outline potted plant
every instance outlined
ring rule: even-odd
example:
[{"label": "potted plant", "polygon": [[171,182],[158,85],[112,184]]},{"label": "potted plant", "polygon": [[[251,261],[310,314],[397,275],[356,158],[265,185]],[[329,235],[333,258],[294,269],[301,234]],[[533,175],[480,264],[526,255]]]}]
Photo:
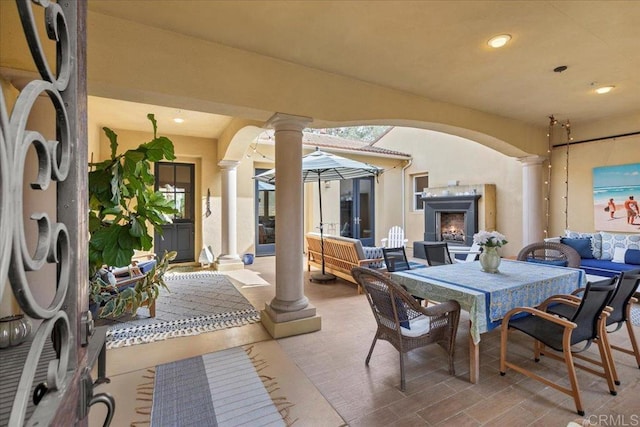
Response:
[{"label": "potted plant", "polygon": [[168,137],[157,135],[157,124],[153,114],[147,114],[153,126],[153,139],[121,154],[117,154],[118,145],[117,134],[108,127],[102,128],[110,141],[111,154],[108,160],[90,164],[88,184],[89,188],[89,259],[90,299],[95,306],[102,307],[100,317],[118,316],[126,312],[134,312],[143,304],[150,304],[158,297],[160,287],[167,288],[163,278],[171,259],[175,258],[175,252],[165,253],[161,260],[142,278],[135,285],[119,291],[104,271],[104,267],[124,267],[130,264],[135,250],[150,251],[153,242],[152,231],[161,232],[160,226],[170,221],[169,216],[176,212],[171,201],[153,188],[155,180],[151,169],[154,162],[175,159],[173,143]]}]

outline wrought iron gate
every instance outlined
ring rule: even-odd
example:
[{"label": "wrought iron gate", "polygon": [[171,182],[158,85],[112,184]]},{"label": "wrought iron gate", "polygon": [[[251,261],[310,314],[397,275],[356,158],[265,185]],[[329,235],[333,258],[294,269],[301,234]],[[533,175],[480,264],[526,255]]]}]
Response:
[{"label": "wrought iron gate", "polygon": [[[91,402],[102,401],[112,408],[110,396],[94,396],[87,351],[93,327],[88,308],[87,283],[87,163],[85,35],[86,1],[15,0],[24,35],[11,34],[11,38],[24,36],[39,76],[24,85],[15,99],[8,99],[0,89],[0,295],[13,292],[21,311],[39,324],[27,342],[15,347],[0,349],[0,394],[14,398],[0,400],[0,425],[69,425],[86,424],[86,416]],[[52,113],[50,120],[55,121],[55,138],[47,138],[39,131],[31,128],[31,121],[38,122],[41,118],[32,118],[33,111],[45,98]],[[46,198],[38,196],[52,191],[56,202],[55,212],[47,213]],[[50,64],[45,52],[44,42],[55,45],[55,64]],[[33,157],[35,177],[30,183],[26,173],[29,156]],[[38,29],[41,19],[52,42],[40,39]],[[31,249],[25,231],[30,227],[36,229],[36,237]],[[44,275],[36,273],[51,269],[55,274]],[[42,303],[42,295],[53,295],[48,301]]]}]

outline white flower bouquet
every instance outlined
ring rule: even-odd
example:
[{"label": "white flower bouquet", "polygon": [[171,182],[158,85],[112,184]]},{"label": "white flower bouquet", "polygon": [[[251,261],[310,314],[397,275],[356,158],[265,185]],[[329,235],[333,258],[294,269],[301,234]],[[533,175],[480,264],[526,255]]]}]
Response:
[{"label": "white flower bouquet", "polygon": [[483,247],[500,247],[508,243],[504,235],[496,231],[489,232],[484,230],[482,230],[473,235],[473,242]]}]

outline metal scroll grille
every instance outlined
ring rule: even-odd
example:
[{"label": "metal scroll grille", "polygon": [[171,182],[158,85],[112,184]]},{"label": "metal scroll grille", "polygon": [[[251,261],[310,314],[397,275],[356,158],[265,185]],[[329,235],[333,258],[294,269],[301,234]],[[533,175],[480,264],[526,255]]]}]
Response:
[{"label": "metal scroll grille", "polygon": [[[3,292],[13,292],[21,311],[37,323],[41,322],[29,342],[21,344],[20,351],[0,350],[3,368],[11,369],[16,380],[1,382],[2,400],[10,403],[9,412],[0,411],[0,425],[25,425],[28,414],[47,424],[73,375],[75,362],[75,318],[72,325],[63,305],[67,301],[73,264],[67,225],[59,221],[56,211],[50,212],[52,206],[42,206],[48,198],[38,196],[48,191],[55,191],[56,205],[61,205],[60,184],[69,178],[72,162],[75,123],[71,123],[67,109],[75,104],[65,94],[74,71],[75,52],[71,49],[76,36],[74,31],[69,31],[64,10],[59,4],[45,0],[16,0],[18,11],[28,46],[39,76],[22,87],[16,99],[7,100],[0,90],[0,299]],[[38,104],[46,101],[55,121],[55,137],[46,137],[38,130],[30,129],[28,124]],[[48,392],[35,409],[31,397],[34,388],[41,380],[43,363],[45,368]],[[55,64],[51,64],[46,55],[44,42],[55,45]],[[53,41],[41,40],[37,27],[44,21],[47,37]],[[53,274],[37,275],[38,271],[52,271]],[[35,173],[31,172],[31,162],[35,162]],[[25,230],[34,230],[35,238]],[[48,295],[47,301],[42,301],[42,295]],[[20,376],[15,374],[21,368]]]}]

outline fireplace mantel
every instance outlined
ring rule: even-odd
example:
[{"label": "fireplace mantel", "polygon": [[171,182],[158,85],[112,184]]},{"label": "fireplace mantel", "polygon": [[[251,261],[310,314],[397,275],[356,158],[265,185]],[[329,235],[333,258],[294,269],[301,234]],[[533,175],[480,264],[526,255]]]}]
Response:
[{"label": "fireplace mantel", "polygon": [[467,247],[472,245],[473,234],[482,229],[487,230],[496,230],[496,188],[495,184],[479,184],[473,185],[447,187],[425,188],[425,194],[429,194],[429,197],[420,198],[424,205],[424,241],[414,241],[414,257],[424,257],[424,251],[423,244],[429,242],[436,242],[440,240],[440,230],[436,229],[438,212],[464,212],[466,217],[465,221],[465,239],[464,243]]},{"label": "fireplace mantel", "polygon": [[459,212],[465,214],[464,237],[464,245],[471,246],[474,233],[478,233],[478,201],[482,195],[470,195],[438,196],[421,198],[424,205],[424,241],[440,241],[440,231],[437,226],[439,213],[446,213]]}]

